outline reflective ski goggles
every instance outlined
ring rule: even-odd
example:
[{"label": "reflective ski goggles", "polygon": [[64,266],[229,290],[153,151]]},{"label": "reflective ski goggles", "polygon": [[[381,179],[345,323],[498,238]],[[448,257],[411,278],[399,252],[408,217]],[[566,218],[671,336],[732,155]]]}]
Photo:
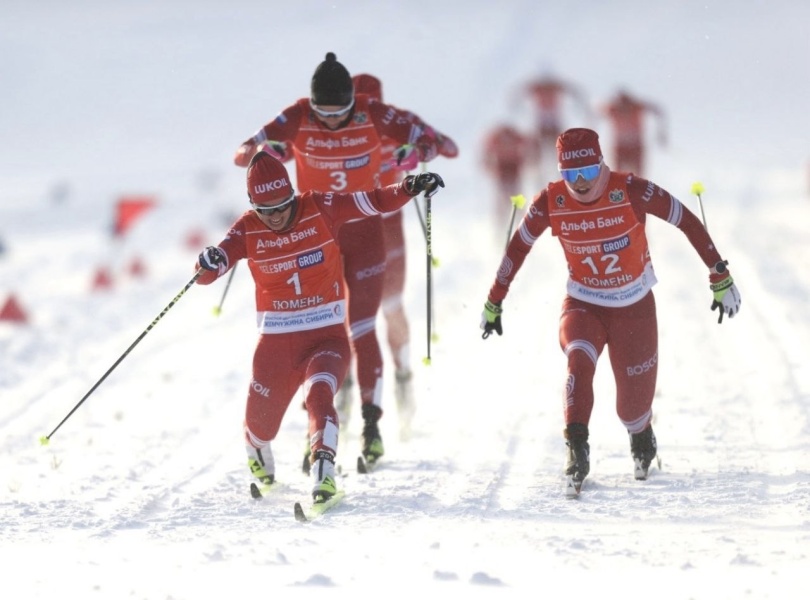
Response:
[{"label": "reflective ski goggles", "polygon": [[353,97],[351,102],[346,106],[336,111],[325,111],[320,108],[316,105],[310,100],[310,106],[313,111],[319,116],[326,119],[331,118],[335,118],[342,117],[349,113],[354,106],[355,102]]},{"label": "reflective ski goggles", "polygon": [[580,176],[586,181],[591,181],[599,175],[601,167],[601,163],[597,164],[573,169],[562,169],[560,172],[562,179],[569,183],[574,183]]},{"label": "reflective ski goggles", "polygon": [[254,211],[259,215],[268,216],[285,211],[290,207],[295,200],[295,195],[294,191],[289,198],[278,204],[270,206],[254,204],[252,201],[250,204]]}]

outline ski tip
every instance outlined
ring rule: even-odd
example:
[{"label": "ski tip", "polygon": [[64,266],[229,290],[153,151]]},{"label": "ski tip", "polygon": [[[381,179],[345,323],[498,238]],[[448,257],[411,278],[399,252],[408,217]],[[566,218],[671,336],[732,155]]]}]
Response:
[{"label": "ski tip", "polygon": [[357,469],[358,473],[363,474],[368,474],[369,470],[366,462],[362,456],[358,456],[357,461]]},{"label": "ski tip", "polygon": [[300,502],[296,502],[294,505],[294,514],[296,521],[304,523],[309,522],[309,521]]},{"label": "ski tip", "polygon": [[380,458],[374,459],[370,457],[366,457],[362,456],[358,456],[357,463],[357,469],[358,473],[363,474],[367,474],[372,472],[376,467]]},{"label": "ski tip", "polygon": [[252,482],[250,486],[250,494],[253,499],[263,499],[267,495],[271,488],[272,484],[265,484],[261,486],[254,482]]},{"label": "ski tip", "polygon": [[255,482],[251,482],[250,487],[250,493],[252,498],[257,499],[261,499],[265,497],[269,492],[279,485],[277,482],[272,483],[268,484],[264,484],[260,485]]}]

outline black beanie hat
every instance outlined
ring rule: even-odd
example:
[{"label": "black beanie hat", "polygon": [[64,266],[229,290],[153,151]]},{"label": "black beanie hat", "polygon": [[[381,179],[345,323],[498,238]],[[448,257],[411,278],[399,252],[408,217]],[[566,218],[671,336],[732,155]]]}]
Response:
[{"label": "black beanie hat", "polygon": [[323,62],[316,68],[311,81],[311,101],[314,105],[337,106],[347,106],[352,102],[354,91],[352,80],[348,71],[336,58],[334,53],[328,52]]}]

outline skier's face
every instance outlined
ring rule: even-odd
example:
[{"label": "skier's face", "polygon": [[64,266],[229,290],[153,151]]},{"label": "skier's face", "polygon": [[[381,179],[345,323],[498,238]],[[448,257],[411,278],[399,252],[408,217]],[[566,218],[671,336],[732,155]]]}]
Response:
[{"label": "skier's face", "polygon": [[354,99],[351,103],[345,106],[335,105],[315,105],[310,103],[313,112],[317,119],[329,130],[335,130],[340,128],[347,122],[351,115],[351,111],[354,106]]},{"label": "skier's face", "polygon": [[562,170],[561,174],[563,178],[568,184],[570,188],[580,194],[584,194],[590,191],[593,186],[596,182],[603,166],[601,162],[599,164],[575,169]]},{"label": "skier's face", "polygon": [[274,231],[281,231],[287,226],[291,218],[296,202],[296,198],[294,192],[290,197],[280,202],[273,204],[256,204],[250,203],[259,219],[270,229]]}]

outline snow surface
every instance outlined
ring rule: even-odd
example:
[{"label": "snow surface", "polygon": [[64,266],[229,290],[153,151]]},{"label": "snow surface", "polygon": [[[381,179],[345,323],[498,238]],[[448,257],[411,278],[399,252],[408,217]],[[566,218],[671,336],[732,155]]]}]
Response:
[{"label": "snow surface", "polygon": [[[3,2],[0,24],[0,304],[14,294],[31,318],[27,325],[0,323],[0,506],[1,597],[190,599],[368,593],[406,595],[415,591],[483,596],[613,595],[660,598],[800,598],[810,561],[810,357],[807,141],[810,4],[790,2],[544,2],[540,1],[354,2],[18,2]],[[282,489],[266,502],[249,498],[241,425],[255,335],[251,279],[240,265],[217,318],[225,283],[189,289],[42,448],[36,439],[50,432],[184,288],[199,248],[185,243],[195,231],[214,244],[244,205],[244,172],[230,164],[234,148],[285,105],[307,93],[311,72],[328,50],[354,72],[372,72],[384,79],[386,100],[415,111],[458,140],[463,155],[431,164],[449,184],[433,201],[435,341],[426,367],[425,248],[415,210],[407,206],[410,271],[407,293],[419,406],[412,440],[399,441],[390,378],[386,380],[385,467],[367,477],[354,473],[360,423],[353,421],[339,448],[347,499],[323,520],[303,526],[292,519],[292,503],[307,497],[309,482],[298,470],[305,438],[305,416],[294,401],[274,447]],[[650,176],[697,211],[690,184],[702,180],[708,227],[731,268],[744,300],[739,317],[717,326],[703,265],[678,231],[655,220],[650,224],[660,328],[659,386],[654,406],[663,469],[644,482],[633,481],[628,439],[615,414],[608,362],[600,362],[591,432],[592,471],[579,501],[562,497],[562,394],[564,359],[555,341],[565,276],[560,250],[549,236],[539,240],[505,303],[504,337],[481,341],[478,317],[503,249],[505,232],[491,221],[491,184],[481,173],[476,144],[498,119],[527,123],[531,113],[508,100],[518,85],[548,66],[581,86],[596,106],[622,85],[662,105],[668,113],[671,145],[651,148]],[[156,194],[160,204],[119,241],[109,236],[115,198],[124,193]],[[111,291],[92,291],[91,278],[103,266],[115,274]],[[147,266],[144,278],[127,274],[136,258]]]}]

